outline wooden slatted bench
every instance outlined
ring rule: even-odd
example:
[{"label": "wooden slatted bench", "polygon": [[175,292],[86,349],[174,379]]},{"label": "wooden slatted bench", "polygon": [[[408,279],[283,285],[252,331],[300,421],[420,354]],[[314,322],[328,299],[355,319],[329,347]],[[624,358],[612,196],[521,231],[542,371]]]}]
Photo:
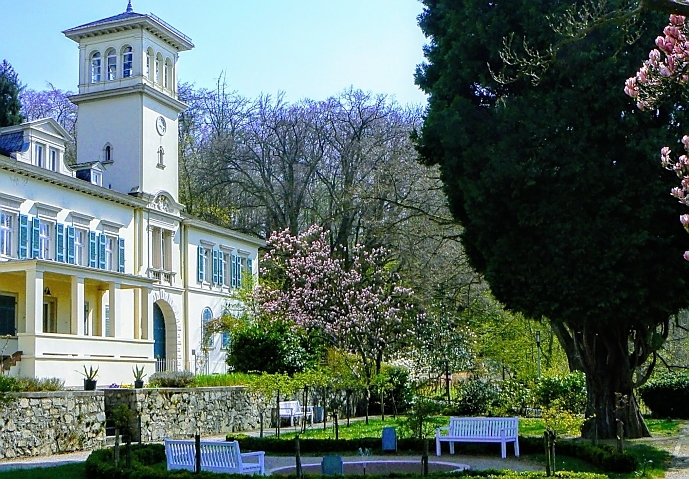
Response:
[{"label": "wooden slatted bench", "polygon": [[451,417],[449,426],[441,427],[436,430],[436,455],[441,456],[441,442],[449,442],[450,453],[454,455],[454,442],[481,442],[500,443],[502,458],[506,458],[506,445],[509,441],[514,443],[515,456],[519,458],[518,427],[518,417]]},{"label": "wooden slatted bench", "polygon": [[301,406],[298,400],[291,401],[281,401],[279,404],[279,418],[290,418],[290,426],[294,426],[294,419],[297,418],[301,420],[302,418],[309,419],[312,426],[313,424],[313,406],[309,406],[305,407]]},{"label": "wooden slatted bench", "polygon": [[[201,471],[241,474],[253,474],[257,473],[261,475],[265,474],[264,460],[265,452],[261,451],[257,452],[241,453],[238,442],[234,441],[229,442],[221,441],[201,441],[200,445],[201,461]],[[181,469],[195,471],[195,440],[187,440],[165,439],[165,446],[167,466],[167,470]],[[247,458],[254,461],[246,462]]]}]

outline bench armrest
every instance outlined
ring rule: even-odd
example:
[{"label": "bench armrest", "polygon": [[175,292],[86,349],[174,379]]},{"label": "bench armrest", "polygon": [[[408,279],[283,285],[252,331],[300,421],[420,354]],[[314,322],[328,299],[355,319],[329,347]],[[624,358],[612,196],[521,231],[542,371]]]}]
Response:
[{"label": "bench armrest", "polygon": [[242,457],[254,457],[252,456],[260,457],[258,456],[262,457],[265,456],[265,451],[257,451],[253,452],[241,453]]},{"label": "bench armrest", "polygon": [[442,431],[447,431],[448,435],[450,427],[448,426],[441,426],[443,427],[438,427],[436,430],[436,436],[440,436]]}]

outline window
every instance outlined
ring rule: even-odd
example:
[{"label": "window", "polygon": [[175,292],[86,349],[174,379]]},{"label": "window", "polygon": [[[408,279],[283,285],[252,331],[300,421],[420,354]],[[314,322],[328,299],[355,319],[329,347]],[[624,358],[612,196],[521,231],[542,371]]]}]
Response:
[{"label": "window", "polygon": [[203,346],[207,348],[213,348],[213,335],[208,333],[207,327],[207,323],[212,320],[213,314],[210,308],[206,307],[203,311],[202,316],[202,336]]},{"label": "window", "polygon": [[91,183],[98,186],[102,186],[102,175],[99,171],[93,170],[92,169],[91,176]]},{"label": "window", "polygon": [[146,78],[150,80],[151,78],[151,57],[152,55],[150,49],[148,49],[146,54],[146,58],[145,73]]},{"label": "window", "polygon": [[164,169],[165,165],[164,164],[164,157],[165,153],[163,148],[161,145],[158,150],[158,162],[157,167],[162,168]]},{"label": "window", "polygon": [[86,256],[87,246],[87,231],[79,228],[74,228],[74,264],[82,266],[87,266],[87,260]]},{"label": "window", "polygon": [[116,70],[117,56],[114,49],[110,49],[106,52],[107,72],[107,80],[111,81],[117,79]]},{"label": "window", "polygon": [[160,55],[158,55],[155,60],[154,71],[154,82],[157,84],[161,83],[160,82],[160,77],[161,59]]},{"label": "window", "polygon": [[123,69],[123,78],[132,77],[133,57],[133,51],[131,47],[128,46],[123,49],[122,61]]},{"label": "window", "polygon": [[107,235],[105,241],[105,269],[109,271],[117,271],[117,263],[115,260],[117,252],[118,244],[118,239],[115,237]]},{"label": "window", "polygon": [[50,222],[44,221],[40,221],[39,230],[39,258],[49,260],[47,259],[52,259],[51,251],[52,236],[52,232],[54,228],[54,224]]},{"label": "window", "polygon": [[43,168],[44,166],[44,149],[42,145],[36,143],[35,148],[35,156],[36,166]]},{"label": "window", "polygon": [[6,212],[0,211],[0,255],[7,256],[12,256],[12,247],[14,216]]},{"label": "window", "polygon": [[109,144],[107,145],[106,145],[103,151],[103,162],[106,163],[112,162],[112,148]]},{"label": "window", "polygon": [[204,269],[206,273],[204,279],[205,282],[210,282],[212,274],[212,250],[206,249],[204,251]]},{"label": "window", "polygon": [[46,295],[44,295],[43,312],[43,333],[57,333],[57,299]]},{"label": "window", "polygon": [[47,168],[48,169],[52,171],[57,171],[58,160],[59,154],[57,150],[50,147],[49,152]]},{"label": "window", "polygon": [[111,334],[111,328],[110,313],[110,309],[109,305],[106,305],[104,310],[105,328],[105,336],[110,338]]},{"label": "window", "polygon": [[101,57],[99,52],[94,52],[91,57],[91,83],[96,83],[101,81]]},{"label": "window", "polygon": [[164,88],[169,88],[170,65],[170,64],[169,60],[165,60],[164,73]]}]

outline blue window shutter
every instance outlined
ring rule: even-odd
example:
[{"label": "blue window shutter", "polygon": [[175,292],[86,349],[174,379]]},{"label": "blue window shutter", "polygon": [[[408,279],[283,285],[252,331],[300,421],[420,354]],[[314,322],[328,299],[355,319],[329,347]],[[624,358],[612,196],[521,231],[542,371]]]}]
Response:
[{"label": "blue window shutter", "polygon": [[72,264],[76,264],[75,257],[75,228],[72,226],[67,226],[67,263]]},{"label": "blue window shutter", "polygon": [[232,253],[230,263],[231,263],[230,267],[231,275],[231,287],[236,288],[237,286],[237,275],[236,264],[237,256],[233,254]]},{"label": "blue window shutter", "polygon": [[223,252],[219,251],[218,254],[218,284],[222,286],[223,284],[224,286],[225,278],[225,274],[224,276],[225,268],[225,261],[224,256],[225,256]]},{"label": "blue window shutter", "polygon": [[228,331],[223,331],[222,334],[222,348],[225,349],[229,349],[230,343],[230,335]]},{"label": "blue window shutter", "polygon": [[249,274],[249,275],[253,275],[252,259],[251,258],[247,258],[247,270]]},{"label": "blue window shutter", "polygon": [[118,272],[124,273],[125,269],[125,242],[124,238],[119,238],[118,241]]},{"label": "blue window shutter", "polygon": [[96,232],[89,231],[89,267],[96,268],[98,265],[98,252],[97,247]]},{"label": "blue window shutter", "polygon": [[28,246],[29,242],[28,221],[27,215],[19,215],[19,225],[18,258],[21,259],[26,259],[29,251]]},{"label": "blue window shutter", "polygon": [[56,225],[56,242],[55,240],[56,250],[55,259],[59,262],[65,262],[64,249],[65,251],[64,244],[64,224],[58,223]]},{"label": "blue window shutter", "polygon": [[212,276],[212,281],[214,285],[218,285],[218,275],[219,275],[218,271],[219,267],[218,262],[218,251],[214,249],[213,251],[212,249],[212,269],[213,267]]},{"label": "blue window shutter", "polygon": [[101,270],[106,268],[106,244],[107,238],[105,234],[101,233],[98,239],[98,266]]},{"label": "blue window shutter", "polygon": [[40,258],[40,219],[37,217],[32,218],[31,239],[31,258]]},{"label": "blue window shutter", "polygon": [[203,282],[205,278],[205,272],[204,249],[203,247],[199,245],[198,248],[198,261],[197,266],[198,276],[198,280],[199,282]]}]

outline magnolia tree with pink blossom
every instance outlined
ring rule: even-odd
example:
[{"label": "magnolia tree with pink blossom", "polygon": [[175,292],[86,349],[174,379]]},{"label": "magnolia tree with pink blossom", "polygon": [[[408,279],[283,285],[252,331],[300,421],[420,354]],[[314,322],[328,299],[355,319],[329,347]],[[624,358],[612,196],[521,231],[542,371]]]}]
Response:
[{"label": "magnolia tree with pink blossom", "polygon": [[297,326],[321,331],[335,347],[355,354],[361,363],[356,370],[364,371],[362,380],[370,395],[370,387],[380,372],[382,363],[406,344],[410,336],[409,322],[414,314],[413,292],[402,285],[395,263],[389,260],[389,252],[383,248],[367,250],[360,245],[352,246],[345,256],[332,253],[327,233],[315,225],[298,235],[292,235],[286,230],[274,233],[267,241],[267,252],[263,259],[261,268],[262,282],[255,290],[256,301],[266,315],[291,321]]},{"label": "magnolia tree with pink blossom", "polygon": [[[651,110],[657,107],[659,102],[674,95],[686,96],[689,91],[689,30],[685,15],[670,14],[669,23],[664,29],[663,35],[656,38],[656,49],[651,50],[648,57],[634,77],[629,78],[626,82],[624,90],[626,94],[636,100],[638,108],[642,110]],[[660,157],[662,166],[676,174],[680,179],[679,186],[672,188],[670,194],[678,199],[680,203],[689,206],[689,157],[685,153],[673,160],[671,147],[663,146]],[[682,214],[680,220],[685,229],[689,232],[689,214]],[[689,154],[689,135],[684,135],[681,140],[685,152]],[[689,261],[689,251],[685,251],[683,256],[685,260]]]}]

